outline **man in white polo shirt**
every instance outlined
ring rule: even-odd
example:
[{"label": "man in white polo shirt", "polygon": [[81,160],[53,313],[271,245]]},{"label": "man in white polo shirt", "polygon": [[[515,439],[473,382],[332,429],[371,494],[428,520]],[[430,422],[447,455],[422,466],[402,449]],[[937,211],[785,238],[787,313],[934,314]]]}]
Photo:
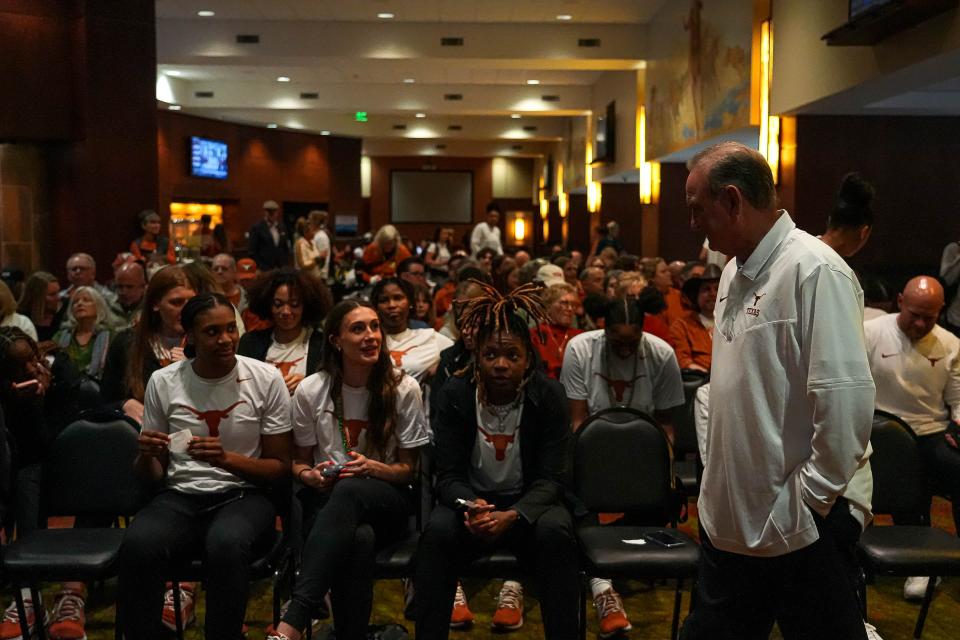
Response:
[{"label": "man in white polo shirt", "polygon": [[734,257],[725,267],[719,286],[715,317],[706,464],[698,506],[703,536],[697,607],[685,624],[683,638],[766,639],[776,621],[784,638],[863,639],[866,635],[853,586],[844,572],[828,519],[849,518],[849,508],[842,494],[864,454],[871,430],[874,390],[863,341],[863,295],[855,276],[839,256],[819,240],[797,229],[787,212],[777,209],[771,169],[759,152],[736,143],[720,143],[694,157],[685,191],[693,230],[705,232],[712,248]]},{"label": "man in white polo shirt", "polygon": [[[944,305],[944,289],[934,277],[920,276],[910,280],[898,298],[900,313],[885,315],[865,323],[867,352],[877,390],[875,407],[898,416],[908,423],[916,434],[919,452],[929,474],[937,479],[952,496],[954,523],[960,523],[960,442],[950,440],[946,433],[949,421],[960,422],[960,339],[935,323]],[[904,584],[904,598],[922,600],[929,578],[911,577]],[[896,518],[898,523],[905,524],[902,518]]]}]

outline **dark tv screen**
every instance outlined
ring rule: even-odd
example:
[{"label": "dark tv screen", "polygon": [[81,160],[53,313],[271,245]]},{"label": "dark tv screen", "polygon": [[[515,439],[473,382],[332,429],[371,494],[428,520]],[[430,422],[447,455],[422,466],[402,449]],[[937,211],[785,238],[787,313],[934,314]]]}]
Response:
[{"label": "dark tv screen", "polygon": [[851,21],[864,14],[872,10],[889,4],[893,4],[895,0],[850,0],[849,5],[849,18]]},{"label": "dark tv screen", "polygon": [[608,104],[605,113],[597,116],[595,121],[594,132],[594,156],[593,161],[607,163],[614,162],[616,153],[615,144],[616,137],[615,124],[615,101]]},{"label": "dark tv screen", "polygon": [[195,177],[223,179],[228,178],[228,145],[224,142],[200,137],[191,136],[191,175]]}]

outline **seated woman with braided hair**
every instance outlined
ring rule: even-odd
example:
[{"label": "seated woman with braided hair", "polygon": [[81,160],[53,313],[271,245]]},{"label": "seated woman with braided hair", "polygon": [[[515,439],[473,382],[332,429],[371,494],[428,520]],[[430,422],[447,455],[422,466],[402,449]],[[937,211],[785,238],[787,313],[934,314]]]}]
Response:
[{"label": "seated woman with braided hair", "polygon": [[447,638],[458,576],[470,561],[497,545],[511,549],[539,581],[546,639],[578,637],[578,553],[571,516],[561,503],[562,479],[570,429],[563,387],[539,371],[527,321],[546,322],[536,285],[525,285],[504,296],[489,285],[481,284],[484,294],[465,303],[461,326],[476,333],[473,365],[448,380],[438,392],[433,424],[438,501],[419,543],[415,579],[417,598],[417,640]]}]

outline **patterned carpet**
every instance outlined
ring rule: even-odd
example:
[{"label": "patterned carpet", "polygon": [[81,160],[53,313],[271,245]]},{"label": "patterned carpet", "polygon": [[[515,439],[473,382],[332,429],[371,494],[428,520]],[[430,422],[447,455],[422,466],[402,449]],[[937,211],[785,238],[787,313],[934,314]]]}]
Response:
[{"label": "patterned carpet", "polygon": [[[633,626],[629,636],[632,640],[651,639],[663,640],[669,636],[673,599],[673,586],[666,584],[653,585],[633,581],[616,585],[624,597],[626,609]],[[896,578],[885,578],[868,587],[869,618],[885,640],[910,639],[920,605],[904,602],[901,596],[903,580]],[[927,640],[945,640],[960,637],[960,578],[944,579],[937,592],[922,636]],[[468,600],[477,620],[471,629],[451,632],[451,639],[478,639],[495,638],[503,640],[505,635],[492,632],[488,623],[495,607],[499,582],[476,581],[468,580],[465,584]],[[113,637],[113,604],[116,585],[110,581],[101,593],[92,595],[88,610],[87,634],[90,640],[106,640]],[[413,624],[402,618],[402,589],[399,581],[380,581],[375,587],[375,607],[371,623],[397,622],[409,628],[412,637]],[[263,638],[265,626],[270,622],[270,586],[266,581],[253,585],[247,619],[250,630],[248,637],[252,640]],[[540,610],[533,594],[527,593],[524,628],[506,635],[514,640],[543,638]],[[949,502],[935,498],[932,514],[934,526],[954,532]],[[592,606],[589,612],[588,637],[596,638],[596,622]],[[690,521],[682,527],[689,532],[696,532],[696,513],[694,508]],[[204,637],[200,628],[190,628],[185,636],[192,640]],[[201,591],[197,611],[198,619],[203,620],[203,596]],[[44,593],[49,606],[55,588],[52,584]],[[689,584],[683,600],[684,615],[689,605]],[[770,638],[781,638],[776,629]],[[879,518],[879,524],[889,524],[884,520]]]}]

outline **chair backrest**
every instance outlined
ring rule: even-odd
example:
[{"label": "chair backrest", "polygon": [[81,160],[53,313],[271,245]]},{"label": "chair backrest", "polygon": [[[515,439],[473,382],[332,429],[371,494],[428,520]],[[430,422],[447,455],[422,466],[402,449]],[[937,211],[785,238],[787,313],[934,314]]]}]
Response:
[{"label": "chair backrest", "polygon": [[79,407],[81,411],[94,409],[101,404],[100,386],[98,382],[84,375],[74,390]]},{"label": "chair backrest", "polygon": [[134,514],[147,499],[149,492],[134,471],[134,461],[138,451],[138,428],[135,422],[120,413],[87,412],[61,432],[53,443],[44,463],[41,499],[41,506],[45,515],[101,515],[124,516]]},{"label": "chair backrest", "polygon": [[675,510],[676,497],[674,479],[672,450],[666,434],[653,418],[636,410],[627,408],[610,408],[598,412],[585,421],[574,435],[571,481],[573,489],[589,511],[639,513],[662,512],[666,514]]},{"label": "chair backrest", "polygon": [[695,398],[697,390],[709,380],[709,373],[693,370],[685,369],[681,372],[683,384],[685,403],[672,410],[675,440],[674,447],[674,452],[677,458],[682,458],[691,453],[697,453],[698,447],[694,414],[695,408]]},{"label": "chair backrest", "polygon": [[878,410],[874,414],[873,425],[870,440],[874,451],[870,459],[873,476],[873,489],[872,508],[874,513],[889,514],[915,514],[928,517],[931,497],[929,485],[916,443],[916,437],[908,425],[900,418],[892,414]]}]

